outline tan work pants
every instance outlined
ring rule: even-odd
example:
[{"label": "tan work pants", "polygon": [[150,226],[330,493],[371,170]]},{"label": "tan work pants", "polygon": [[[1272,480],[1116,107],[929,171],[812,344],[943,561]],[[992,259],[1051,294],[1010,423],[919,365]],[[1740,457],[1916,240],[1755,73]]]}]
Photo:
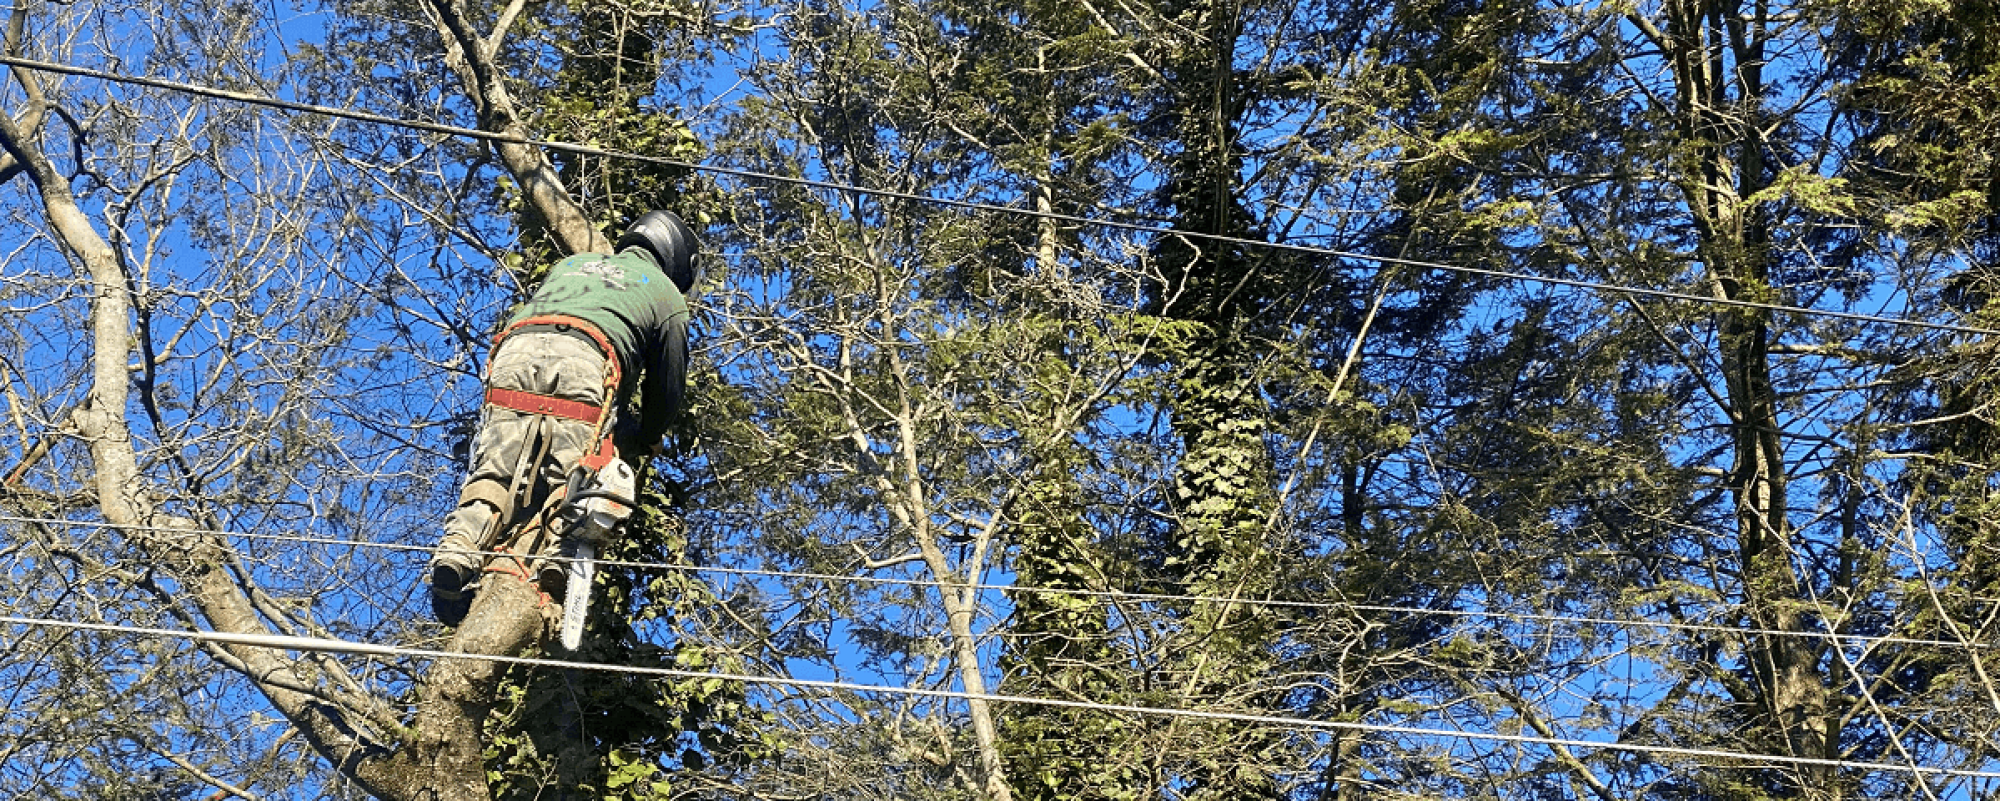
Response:
[{"label": "tan work pants", "polygon": [[[521,412],[485,405],[458,507],[446,518],[441,549],[491,550],[502,532],[541,507],[555,488],[562,485],[572,467],[594,446],[595,427],[579,421]],[[497,349],[488,368],[487,386],[541,394],[604,406],[607,359],[597,347],[579,337],[548,331],[530,330],[508,335]]]}]

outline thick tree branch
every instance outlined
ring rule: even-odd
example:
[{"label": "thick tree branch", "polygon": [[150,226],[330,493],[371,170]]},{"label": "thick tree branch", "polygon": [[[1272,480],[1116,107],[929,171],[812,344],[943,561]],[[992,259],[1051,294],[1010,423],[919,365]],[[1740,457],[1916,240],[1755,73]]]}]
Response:
[{"label": "thick tree branch", "polygon": [[[457,74],[467,94],[477,107],[480,129],[522,140],[530,139],[494,59],[504,38],[504,30],[496,30],[488,37],[478,36],[467,16],[462,0],[427,0],[426,7],[446,47],[446,61]],[[492,143],[530,206],[545,219],[561,246],[570,253],[609,252],[611,243],[590,220],[589,216],[568,194],[554,168],[539,149],[521,142],[497,142]],[[503,22],[514,17],[510,14],[503,16]]]},{"label": "thick tree branch", "polygon": [[[436,663],[427,677],[416,725],[418,765],[430,772],[416,796],[439,801],[477,801],[489,798],[481,727],[493,707],[493,691],[506,671],[505,663],[454,658]],[[522,655],[546,637],[547,625],[540,611],[540,594],[532,584],[498,574],[489,574],[466,619],[447,648],[461,654]]]},{"label": "thick tree branch", "polygon": [[[50,107],[33,72],[17,68],[12,71],[17,82],[21,85],[29,103],[17,124],[19,132],[31,136],[41,128]],[[16,5],[8,21],[4,42],[0,42],[6,54],[17,56],[22,55],[27,13],[26,5]],[[25,162],[14,154],[10,146],[5,152],[0,152],[0,184],[4,184],[27,169]]]},{"label": "thick tree branch", "polygon": [[[57,238],[82,265],[91,285],[92,386],[85,404],[74,416],[79,435],[89,444],[100,511],[107,523],[127,529],[128,535],[188,587],[196,607],[216,630],[237,633],[268,633],[251,604],[233,581],[214,537],[162,538],[149,531],[161,521],[174,528],[193,528],[192,521],[159,517],[145,493],[127,417],[132,344],[131,305],[127,277],[112,247],[93,227],[60,173],[11,117],[0,113],[0,146],[21,163],[39,190],[44,214]],[[228,645],[231,654],[274,707],[296,725],[314,747],[371,794],[392,799],[393,780],[411,771],[409,754],[387,752],[362,741],[338,713],[316,697],[259,677],[286,674],[290,662],[270,649]]]}]

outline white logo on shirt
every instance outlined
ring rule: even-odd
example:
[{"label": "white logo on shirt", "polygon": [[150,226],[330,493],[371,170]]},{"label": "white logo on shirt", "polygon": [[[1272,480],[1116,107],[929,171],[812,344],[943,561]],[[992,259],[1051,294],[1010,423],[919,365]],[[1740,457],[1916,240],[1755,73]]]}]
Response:
[{"label": "white logo on shirt", "polygon": [[628,276],[621,268],[602,260],[593,260],[581,264],[573,271],[565,274],[565,276],[594,276],[600,279],[607,288],[617,290],[626,289]]}]

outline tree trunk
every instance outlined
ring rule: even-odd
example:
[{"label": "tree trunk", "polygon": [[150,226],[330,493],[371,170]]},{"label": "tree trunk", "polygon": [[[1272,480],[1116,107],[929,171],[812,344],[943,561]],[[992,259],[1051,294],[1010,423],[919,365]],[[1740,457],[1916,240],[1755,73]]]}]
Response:
[{"label": "tree trunk", "polygon": [[[506,663],[467,659],[445,659],[432,666],[426,681],[418,718],[416,750],[419,764],[430,766],[433,773],[425,778],[417,797],[447,801],[484,801],[490,797],[484,760],[483,725],[491,711],[496,688],[506,670]],[[536,647],[548,629],[539,611],[540,591],[527,582],[505,574],[489,573],[465,620],[446,649],[455,653],[519,656]]]},{"label": "tree trunk", "polygon": [[[213,534],[195,533],[194,521],[158,515],[144,489],[128,417],[132,350],[131,305],[127,277],[115,250],[94,228],[70,191],[65,177],[8,114],[0,110],[0,145],[22,166],[37,187],[45,217],[62,245],[81,263],[91,286],[92,389],[74,418],[78,434],[90,444],[93,484],[101,516],[144,549],[150,559],[190,589],[187,595],[214,630],[240,634],[272,635],[226,568],[225,547]],[[330,761],[370,793],[387,799],[412,797],[396,779],[411,774],[411,760],[368,738],[367,730],[393,731],[396,721],[357,699],[331,699],[302,690],[306,683],[296,679],[295,663],[273,649],[234,645],[222,649],[220,655],[244,676]],[[174,529],[165,535],[154,527]]]},{"label": "tree trunk", "polygon": [[[1791,561],[1794,534],[1788,518],[1786,460],[1770,355],[1770,311],[1738,308],[1722,310],[1718,333],[1733,455],[1726,485],[1734,501],[1743,601],[1754,626],[1782,634],[1752,636],[1745,653],[1762,722],[1793,757],[1836,760],[1828,734],[1826,682],[1820,671],[1820,646],[1801,615],[1805,589]],[[1699,235],[1697,251],[1710,276],[1715,297],[1736,301],[1773,302],[1769,222],[1752,199],[1769,186],[1768,167],[1758,131],[1765,124],[1758,111],[1767,90],[1762,81],[1764,23],[1761,6],[1748,14],[1731,2],[1680,0],[1666,8],[1667,28],[1652,35],[1664,48],[1677,87],[1677,131],[1688,153],[1680,182]],[[1801,766],[1792,785],[1801,798],[1832,798],[1829,771]]]}]

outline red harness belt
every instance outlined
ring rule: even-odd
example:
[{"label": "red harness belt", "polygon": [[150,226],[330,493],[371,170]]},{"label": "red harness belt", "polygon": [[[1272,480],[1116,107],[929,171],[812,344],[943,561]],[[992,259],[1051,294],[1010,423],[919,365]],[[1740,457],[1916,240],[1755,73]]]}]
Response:
[{"label": "red harness belt", "polygon": [[525,413],[547,415],[596,425],[602,416],[604,407],[587,403],[517,390],[493,388],[486,391],[485,402],[490,405]]}]

